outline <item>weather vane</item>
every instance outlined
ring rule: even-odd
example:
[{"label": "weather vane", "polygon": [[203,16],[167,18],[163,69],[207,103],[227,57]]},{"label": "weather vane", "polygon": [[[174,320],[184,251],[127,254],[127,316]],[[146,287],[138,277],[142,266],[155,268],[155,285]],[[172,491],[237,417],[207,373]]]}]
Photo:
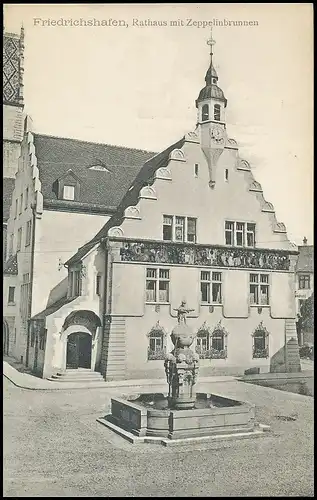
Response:
[{"label": "weather vane", "polygon": [[213,53],[212,48],[215,43],[216,43],[214,39],[213,38],[213,31],[211,26],[210,38],[207,40],[207,44],[210,46],[210,50],[211,66],[212,64],[212,57]]}]

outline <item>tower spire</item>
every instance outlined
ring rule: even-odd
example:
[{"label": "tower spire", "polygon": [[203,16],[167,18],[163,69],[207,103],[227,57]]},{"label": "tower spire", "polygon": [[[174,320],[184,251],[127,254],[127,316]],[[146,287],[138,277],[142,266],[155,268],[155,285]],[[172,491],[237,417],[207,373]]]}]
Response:
[{"label": "tower spire", "polygon": [[211,26],[210,38],[207,41],[207,45],[211,46],[210,47],[210,67],[212,67],[213,61],[212,62],[213,52],[213,45],[216,43],[214,39],[213,38],[213,30]]}]

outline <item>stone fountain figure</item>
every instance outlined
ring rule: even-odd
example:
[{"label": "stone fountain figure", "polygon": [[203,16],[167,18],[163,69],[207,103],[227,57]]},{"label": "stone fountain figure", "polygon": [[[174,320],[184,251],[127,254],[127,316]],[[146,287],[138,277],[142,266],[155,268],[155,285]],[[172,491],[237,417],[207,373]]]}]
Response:
[{"label": "stone fountain figure", "polygon": [[191,329],[187,324],[186,320],[187,314],[194,309],[188,309],[184,299],[178,309],[174,309],[178,314],[178,325],[172,330],[171,339],[174,345],[174,349],[166,357],[164,364],[169,390],[168,399],[169,407],[175,409],[189,409],[194,408],[196,399],[196,393],[194,387],[197,379],[198,371],[199,355],[190,349],[195,337]]}]

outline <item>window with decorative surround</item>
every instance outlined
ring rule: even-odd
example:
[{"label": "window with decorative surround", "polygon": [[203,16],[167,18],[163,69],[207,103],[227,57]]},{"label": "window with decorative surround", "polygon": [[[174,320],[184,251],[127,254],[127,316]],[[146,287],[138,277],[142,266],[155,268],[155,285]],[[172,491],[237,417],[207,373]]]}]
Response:
[{"label": "window with decorative surround", "polygon": [[304,275],[299,275],[299,279],[298,277],[299,283],[299,289],[310,289],[310,275],[306,275],[302,274]]},{"label": "window with decorative surround", "polygon": [[150,331],[147,335],[149,344],[148,345],[148,352],[147,354],[148,360],[164,360],[166,355],[166,342],[167,334],[163,327],[159,324],[159,320],[157,323]]},{"label": "window with decorative surround", "polygon": [[196,338],[196,351],[199,355],[201,359],[227,359],[227,341],[228,333],[225,329],[221,324],[220,321],[212,331],[209,326],[205,322],[202,327],[198,330]]},{"label": "window with decorative surround", "polygon": [[206,271],[201,271],[200,274],[201,303],[206,304],[222,304],[222,272]]},{"label": "window with decorative surround", "polygon": [[250,301],[250,305],[259,305],[257,306],[269,305],[269,274],[260,274],[250,273],[250,285],[249,283],[250,290],[250,296],[249,294]]},{"label": "window with decorative surround", "polygon": [[250,247],[255,247],[255,231],[256,227],[255,223],[240,222],[232,221],[225,221],[225,244],[229,246]]},{"label": "window with decorative surround", "polygon": [[20,203],[19,214],[22,214],[23,206],[23,192],[20,196]]},{"label": "window with decorative surround", "polygon": [[196,218],[188,217],[177,216],[167,215],[163,215],[163,241],[187,242],[196,243]]},{"label": "window with decorative surround", "polygon": [[146,303],[169,303],[170,272],[169,269],[163,268],[146,268]]},{"label": "window with decorative surround", "polygon": [[252,334],[252,341],[253,339],[252,345],[253,359],[263,358],[269,358],[269,333],[264,326],[262,321]]}]

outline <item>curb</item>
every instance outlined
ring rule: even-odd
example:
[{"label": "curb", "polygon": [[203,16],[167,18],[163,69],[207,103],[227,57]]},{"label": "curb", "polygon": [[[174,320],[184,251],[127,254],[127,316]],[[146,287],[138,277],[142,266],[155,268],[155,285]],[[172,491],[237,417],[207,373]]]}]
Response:
[{"label": "curb", "polygon": [[[16,387],[29,390],[52,391],[61,391],[77,389],[104,389],[135,388],[147,386],[166,387],[166,379],[150,379],[130,380],[90,383],[65,383],[49,381],[25,373],[21,373],[14,368],[7,362],[3,360],[3,376],[12,382]],[[199,379],[199,383],[219,383],[236,381],[238,377],[230,376],[222,376],[220,377],[213,376],[209,377],[202,377]]]}]

